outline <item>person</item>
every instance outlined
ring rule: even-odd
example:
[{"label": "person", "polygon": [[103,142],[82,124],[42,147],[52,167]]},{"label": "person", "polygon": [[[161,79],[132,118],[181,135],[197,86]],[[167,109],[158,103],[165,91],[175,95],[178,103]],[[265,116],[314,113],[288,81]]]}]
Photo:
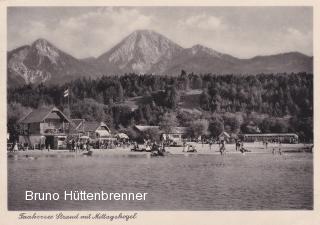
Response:
[{"label": "person", "polygon": [[80,150],[80,146],[81,148],[80,144],[80,140],[78,139],[76,146],[76,150]]},{"label": "person", "polygon": [[275,154],[275,148],[273,148],[272,153],[274,156]]},{"label": "person", "polygon": [[236,147],[236,152],[238,149],[238,141],[237,139],[235,143]]},{"label": "person", "polygon": [[279,155],[282,155],[282,151],[280,146],[278,150]]},{"label": "person", "polygon": [[209,142],[209,146],[210,150],[211,150],[213,142],[210,138]]},{"label": "person", "polygon": [[224,140],[221,140],[220,154],[223,155],[224,154],[226,149],[225,150],[225,145]]},{"label": "person", "polygon": [[86,145],[87,149],[88,152],[90,149],[90,142],[88,138]]},{"label": "person", "polygon": [[151,151],[151,148],[149,144],[147,142],[146,147],[146,151]]},{"label": "person", "polygon": [[72,141],[71,145],[72,151],[75,151],[76,150],[75,141],[73,138]]},{"label": "person", "polygon": [[268,149],[268,141],[265,142],[266,149]]},{"label": "person", "polygon": [[184,139],[183,142],[183,151],[181,152],[185,152],[186,145],[186,141]]},{"label": "person", "polygon": [[82,150],[87,150],[87,148],[86,143],[83,143],[82,148]]},{"label": "person", "polygon": [[13,151],[18,151],[18,145],[16,141],[14,144]]}]

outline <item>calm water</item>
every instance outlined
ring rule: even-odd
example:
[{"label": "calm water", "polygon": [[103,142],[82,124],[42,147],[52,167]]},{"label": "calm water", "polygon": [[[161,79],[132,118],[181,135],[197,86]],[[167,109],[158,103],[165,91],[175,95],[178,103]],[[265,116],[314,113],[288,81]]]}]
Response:
[{"label": "calm water", "polygon": [[[293,153],[282,156],[274,156],[270,154],[250,154],[244,155],[232,154],[222,157],[218,155],[174,155],[164,158],[149,158],[144,155],[107,155],[88,157],[77,156],[41,157],[35,160],[28,160],[21,157],[16,160],[8,159],[8,197],[9,210],[250,210],[309,209],[313,209],[313,164],[312,154],[304,153]],[[85,190],[89,192],[97,192],[101,190],[108,192],[148,192],[146,201],[47,201],[24,201],[24,190],[32,190],[36,192],[59,192],[62,197],[63,190]]]}]

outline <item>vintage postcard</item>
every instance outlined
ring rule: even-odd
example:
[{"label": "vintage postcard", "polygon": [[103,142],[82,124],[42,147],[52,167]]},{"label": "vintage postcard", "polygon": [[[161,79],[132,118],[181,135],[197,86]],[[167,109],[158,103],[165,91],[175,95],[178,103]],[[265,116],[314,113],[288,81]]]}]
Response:
[{"label": "vintage postcard", "polygon": [[5,186],[1,188],[3,216],[7,224],[84,223],[108,224],[112,222],[134,224],[274,224],[317,224],[316,175],[318,161],[315,157],[316,129],[315,125],[317,87],[315,78],[318,40],[314,38],[317,30],[318,5],[311,1],[274,4],[257,1],[249,4],[212,2],[165,3],[160,1],[152,3],[78,2],[17,2],[1,1],[1,28],[1,51],[3,107],[3,156],[1,161]]}]

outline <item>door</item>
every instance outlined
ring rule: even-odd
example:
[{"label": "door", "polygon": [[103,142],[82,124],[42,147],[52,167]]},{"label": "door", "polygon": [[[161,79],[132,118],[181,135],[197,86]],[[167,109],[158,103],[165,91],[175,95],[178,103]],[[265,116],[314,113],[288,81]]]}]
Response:
[{"label": "door", "polygon": [[54,147],[54,136],[47,136],[46,135],[45,144],[47,150],[50,145],[50,149],[53,149]]}]

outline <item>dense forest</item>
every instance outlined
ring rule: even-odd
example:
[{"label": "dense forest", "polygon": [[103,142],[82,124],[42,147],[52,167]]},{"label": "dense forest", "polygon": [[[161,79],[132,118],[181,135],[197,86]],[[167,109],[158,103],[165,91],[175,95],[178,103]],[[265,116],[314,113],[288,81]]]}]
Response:
[{"label": "dense forest", "polygon": [[[181,75],[176,77],[164,76],[128,74],[121,76],[104,76],[98,79],[82,78],[70,82],[60,86],[28,85],[16,88],[9,88],[7,93],[8,103],[8,130],[14,137],[17,127],[17,121],[31,109],[51,105],[55,105],[72,118],[83,118],[90,121],[104,121],[113,129],[126,131],[131,136],[135,135],[132,126],[136,124],[160,125],[167,123],[190,127],[190,136],[205,135],[215,136],[224,130],[234,135],[241,133],[274,132],[280,133],[287,132],[294,132],[298,134],[301,141],[313,141],[313,75],[304,73],[294,74],[225,75],[215,75],[209,74],[203,75],[191,74],[181,71]],[[64,98],[63,91],[69,89],[69,98]]]}]

